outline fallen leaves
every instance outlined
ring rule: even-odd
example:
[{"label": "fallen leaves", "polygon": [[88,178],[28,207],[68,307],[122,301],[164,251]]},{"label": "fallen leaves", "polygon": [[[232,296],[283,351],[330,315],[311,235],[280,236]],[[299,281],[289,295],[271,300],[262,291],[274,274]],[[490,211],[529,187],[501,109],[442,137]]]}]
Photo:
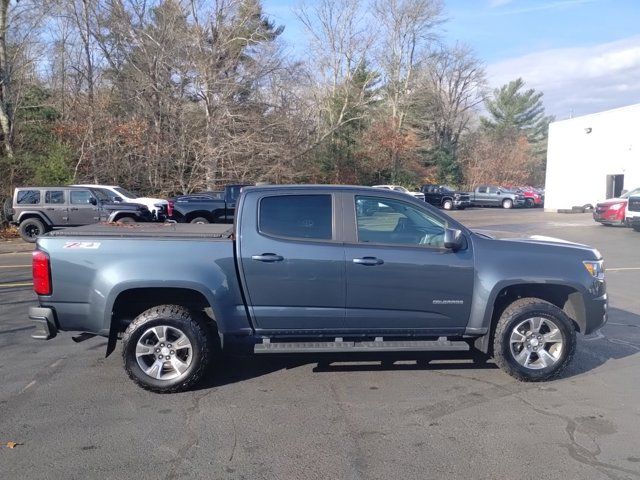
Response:
[{"label": "fallen leaves", "polygon": [[10,449],[13,449],[17,447],[18,446],[23,445],[23,444],[12,441],[7,441],[9,442],[0,442],[0,446],[5,446]]}]

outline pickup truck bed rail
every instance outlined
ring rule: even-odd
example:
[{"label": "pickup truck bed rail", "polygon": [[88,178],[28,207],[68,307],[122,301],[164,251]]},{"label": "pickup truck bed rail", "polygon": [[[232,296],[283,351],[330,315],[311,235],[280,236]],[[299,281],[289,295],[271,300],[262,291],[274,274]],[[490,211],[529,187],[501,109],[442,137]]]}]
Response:
[{"label": "pickup truck bed rail", "polygon": [[194,239],[231,238],[233,234],[233,225],[225,224],[187,224],[165,223],[138,223],[121,225],[112,223],[100,223],[74,228],[67,228],[50,232],[48,235],[54,237],[93,237],[97,236],[104,237],[141,237],[164,238],[189,238]]}]

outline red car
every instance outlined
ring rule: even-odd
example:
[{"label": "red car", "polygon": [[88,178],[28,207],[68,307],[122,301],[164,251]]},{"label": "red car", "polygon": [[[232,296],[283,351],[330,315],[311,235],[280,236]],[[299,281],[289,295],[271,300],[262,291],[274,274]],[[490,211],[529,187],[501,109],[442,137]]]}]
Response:
[{"label": "red car", "polygon": [[636,189],[622,195],[618,198],[612,198],[602,202],[597,203],[596,207],[593,212],[594,220],[604,225],[626,225],[626,209],[628,200],[627,200],[630,195],[636,195],[640,193],[640,189]]},{"label": "red car", "polygon": [[516,190],[520,193],[525,196],[525,205],[527,208],[538,207],[542,206],[544,202],[544,196],[538,190],[531,187],[521,187]]}]

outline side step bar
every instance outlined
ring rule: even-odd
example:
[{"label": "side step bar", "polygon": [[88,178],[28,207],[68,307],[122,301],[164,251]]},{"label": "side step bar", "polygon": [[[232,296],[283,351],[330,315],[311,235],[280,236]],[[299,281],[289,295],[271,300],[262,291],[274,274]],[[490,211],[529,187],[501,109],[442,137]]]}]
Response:
[{"label": "side step bar", "polygon": [[469,343],[462,341],[450,341],[445,337],[441,337],[437,340],[384,341],[380,336],[374,341],[343,341],[339,337],[333,342],[272,342],[267,338],[254,346],[254,353],[258,354],[265,353],[333,353],[356,352],[376,352],[439,351],[469,351]]}]

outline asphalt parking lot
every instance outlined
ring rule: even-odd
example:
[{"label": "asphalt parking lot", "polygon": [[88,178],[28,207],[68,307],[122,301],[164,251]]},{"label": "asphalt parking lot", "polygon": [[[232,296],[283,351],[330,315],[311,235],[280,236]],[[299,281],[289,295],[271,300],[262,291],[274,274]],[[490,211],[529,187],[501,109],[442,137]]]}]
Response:
[{"label": "asphalt parking lot", "polygon": [[338,479],[537,478],[640,479],[640,232],[596,225],[587,214],[565,215],[532,210],[510,211],[486,209],[452,213],[468,226],[515,235],[546,235],[593,245],[604,254],[611,302],[609,322],[599,334],[579,338],[575,360],[562,379],[540,384],[518,383],[491,364],[477,365],[464,356],[422,355],[375,358],[345,358],[319,363],[308,357],[241,359],[228,357],[206,384],[194,391],[171,395],[152,394],[135,386],[124,373],[119,354],[104,359],[105,339],[95,338],[76,345],[66,333],[48,342],[32,340],[26,309],[35,302],[30,285],[30,247],[22,242],[0,242],[0,442],[14,441],[20,444],[12,449],[0,446],[0,478],[45,479],[123,478]]}]

